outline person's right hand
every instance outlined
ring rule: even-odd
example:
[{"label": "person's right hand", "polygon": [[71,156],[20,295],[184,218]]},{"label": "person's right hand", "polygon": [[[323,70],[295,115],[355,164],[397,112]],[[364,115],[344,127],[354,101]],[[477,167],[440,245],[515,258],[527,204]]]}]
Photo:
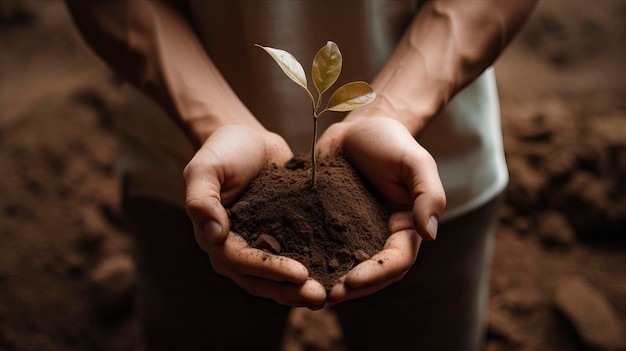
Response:
[{"label": "person's right hand", "polygon": [[302,306],[317,310],[325,305],[326,291],[320,283],[310,278],[308,270],[300,262],[281,256],[274,255],[251,247],[241,236],[230,231],[229,219],[223,205],[233,203],[267,163],[283,164],[293,156],[291,151],[284,140],[276,134],[235,125],[218,128],[204,143],[183,171],[186,184],[186,210],[193,223],[197,243],[209,256],[213,268],[216,272],[229,278],[252,295],[268,298],[288,306]]}]

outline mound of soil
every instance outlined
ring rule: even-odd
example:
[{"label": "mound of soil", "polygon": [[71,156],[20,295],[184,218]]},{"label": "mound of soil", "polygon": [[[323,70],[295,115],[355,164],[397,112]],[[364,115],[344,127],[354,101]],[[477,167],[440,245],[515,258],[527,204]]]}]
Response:
[{"label": "mound of soil", "polygon": [[357,264],[369,258],[382,249],[389,234],[388,226],[389,210],[381,199],[368,188],[348,162],[342,158],[325,160],[318,165],[316,184],[312,189],[310,181],[310,164],[303,155],[299,155],[282,167],[274,165],[263,170],[237,202],[229,210],[231,229],[244,237],[252,246],[300,261],[308,268],[311,276],[330,290],[335,280]]}]

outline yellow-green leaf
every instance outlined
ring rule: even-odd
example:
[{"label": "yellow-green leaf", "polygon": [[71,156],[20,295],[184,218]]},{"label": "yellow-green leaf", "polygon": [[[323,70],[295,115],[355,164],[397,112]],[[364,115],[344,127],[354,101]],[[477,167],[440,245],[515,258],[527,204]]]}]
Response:
[{"label": "yellow-green leaf", "polygon": [[367,105],[375,99],[376,95],[372,87],[368,83],[359,81],[346,84],[336,90],[330,98],[327,105],[326,110],[344,112],[353,110],[361,106]]},{"label": "yellow-green leaf", "polygon": [[342,56],[338,47],[334,42],[328,41],[326,45],[319,50],[315,56],[312,67],[312,79],[320,97],[326,91],[336,82],[340,74],[342,66]]},{"label": "yellow-green leaf", "polygon": [[307,81],[305,72],[302,66],[295,57],[288,52],[284,50],[269,47],[265,47],[257,44],[254,44],[264,50],[272,57],[282,70],[289,78],[308,91],[307,85]]}]

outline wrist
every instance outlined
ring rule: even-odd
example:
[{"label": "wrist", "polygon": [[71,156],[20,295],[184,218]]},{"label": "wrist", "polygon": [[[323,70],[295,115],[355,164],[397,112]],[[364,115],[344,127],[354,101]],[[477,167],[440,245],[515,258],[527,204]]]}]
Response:
[{"label": "wrist", "polygon": [[224,108],[214,109],[209,113],[185,114],[179,119],[185,132],[195,148],[199,148],[217,129],[231,125],[237,125],[249,128],[261,132],[268,132],[244,106],[236,107],[233,104],[230,108]]},{"label": "wrist", "polygon": [[355,122],[361,119],[381,117],[389,118],[401,123],[413,136],[418,135],[431,119],[438,114],[448,101],[449,97],[443,83],[440,88],[424,89],[420,92],[410,95],[399,93],[396,94],[390,90],[377,92],[377,98],[370,104],[353,111],[346,117],[345,122]]}]

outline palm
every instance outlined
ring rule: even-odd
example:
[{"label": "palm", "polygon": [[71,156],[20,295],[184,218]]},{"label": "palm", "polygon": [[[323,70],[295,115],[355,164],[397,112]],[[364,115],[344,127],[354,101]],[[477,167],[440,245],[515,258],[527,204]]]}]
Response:
[{"label": "palm", "polygon": [[[445,198],[434,160],[428,152],[419,145],[403,125],[389,118],[370,118],[352,122],[340,123],[331,127],[319,140],[318,154],[328,156],[341,152],[376,190],[381,193],[393,208],[389,223],[390,235],[383,250],[369,260],[362,263],[347,274],[341,284],[337,284],[330,293],[330,301],[336,302],[370,294],[402,278],[415,261],[422,238],[434,239],[435,234],[429,226],[433,218],[437,218],[445,205]],[[386,262],[382,266],[379,261]]]},{"label": "palm", "polygon": [[309,279],[307,269],[299,262],[270,254],[250,247],[242,237],[229,231],[229,219],[222,204],[234,201],[268,162],[283,163],[291,157],[291,152],[282,138],[270,133],[264,133],[238,126],[222,127],[214,132],[190,162],[185,170],[185,178],[187,186],[187,211],[194,224],[194,231],[198,244],[209,256],[213,269],[217,272],[229,278],[253,295],[269,298],[286,305],[319,308],[323,305],[326,295],[324,289],[319,283]]}]

